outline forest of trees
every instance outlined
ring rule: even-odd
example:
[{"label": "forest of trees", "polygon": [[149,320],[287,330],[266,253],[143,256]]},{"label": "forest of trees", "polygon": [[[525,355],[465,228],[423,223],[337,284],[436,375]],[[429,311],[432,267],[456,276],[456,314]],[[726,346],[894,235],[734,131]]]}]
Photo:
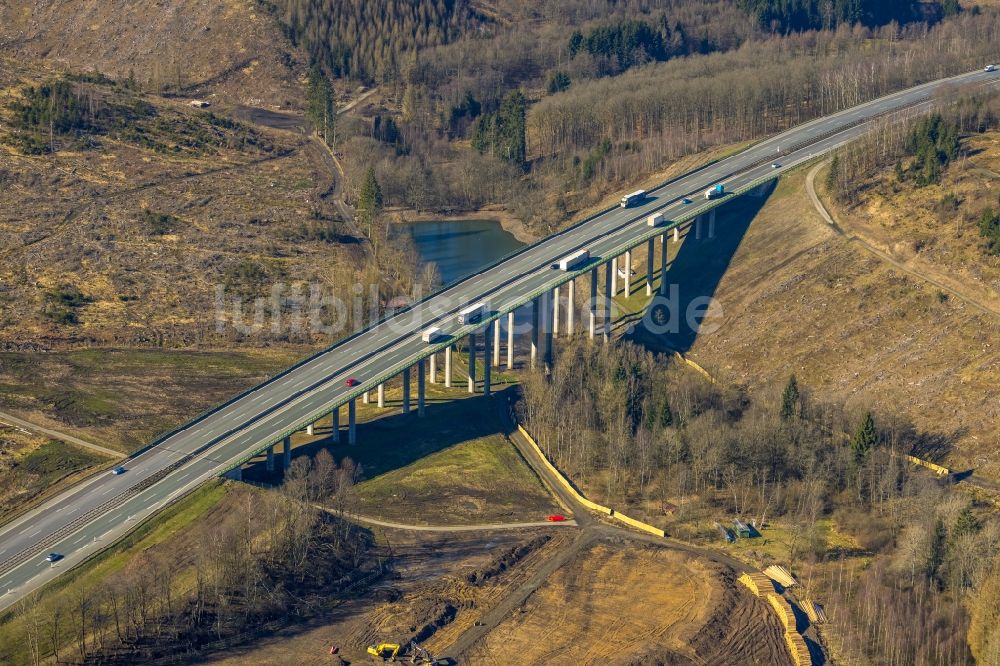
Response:
[{"label": "forest of trees", "polygon": [[321,65],[332,75],[371,82],[380,81],[395,76],[404,60],[404,54],[420,48],[447,43],[476,23],[466,0],[274,0],[271,4],[292,44],[305,48],[314,63]]},{"label": "forest of trees", "polygon": [[[610,347],[580,342],[561,349],[550,378],[535,372],[524,380],[523,419],[549,457],[598,500],[663,524],[663,514],[655,508],[674,503],[673,514],[666,524],[669,533],[693,539],[719,539],[711,523],[741,518],[766,528],[772,520],[790,527],[789,563],[806,577],[815,565],[842,558],[823,580],[806,581],[823,601],[834,627],[830,633],[842,652],[863,664],[972,664],[966,639],[971,617],[982,618],[976,590],[997,574],[992,564],[1000,552],[1000,520],[965,493],[953,491],[926,474],[914,473],[901,456],[922,436],[890,415],[874,415],[815,400],[793,377],[784,385],[750,395],[734,387],[710,383],[687,370],[628,343]],[[860,553],[877,558],[869,569],[857,556],[830,548],[822,521],[829,520],[860,543]],[[981,629],[981,643],[996,646],[997,628]],[[997,607],[984,605],[987,620]]]},{"label": "forest of trees", "polygon": [[[812,29],[831,29],[842,23],[853,24],[859,23],[870,26],[881,26],[891,22],[906,23],[926,18],[922,3],[918,0],[737,0],[738,5],[757,20],[764,29],[782,31],[798,31]],[[956,13],[957,3],[947,2],[949,13]]]},{"label": "forest of trees", "polygon": [[[592,55],[585,47],[589,34],[611,51],[618,37],[613,27],[636,21],[659,27],[659,19],[638,14],[601,12],[585,2],[535,8],[547,20],[483,37],[464,36],[447,44],[425,48],[408,58],[399,79],[383,86],[388,105],[398,104],[396,143],[377,140],[370,124],[339,130],[348,143],[342,146],[351,191],[356,193],[368,168],[374,165],[388,205],[454,211],[500,203],[540,233],[556,228],[579,209],[595,203],[604,193],[627,186],[678,158],[719,145],[754,139],[900,88],[978,65],[1000,49],[1000,13],[993,9],[963,13],[930,27],[922,23],[873,29],[843,24],[833,30],[754,39],[754,27],[731,3],[667,3],[671,29],[678,23],[690,41],[696,34],[719,46],[716,52],[647,63],[616,76],[602,75],[602,54]],[[509,151],[493,149],[494,120],[506,97],[519,89],[525,94],[525,172],[500,158]],[[571,58],[568,34],[547,23],[565,14],[581,17],[578,52]],[[469,154],[466,139],[482,154]],[[695,4],[704,14],[691,17]]]}]

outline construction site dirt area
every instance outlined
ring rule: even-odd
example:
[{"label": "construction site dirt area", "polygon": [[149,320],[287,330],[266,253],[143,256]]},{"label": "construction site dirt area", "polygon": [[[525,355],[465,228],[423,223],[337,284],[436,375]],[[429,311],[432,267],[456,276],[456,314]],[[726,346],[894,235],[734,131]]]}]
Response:
[{"label": "construction site dirt area", "polygon": [[[676,550],[617,539],[582,539],[576,530],[559,531],[539,529],[510,533],[494,532],[436,537],[389,529],[378,536],[392,546],[393,572],[363,595],[334,606],[326,618],[253,643],[226,656],[204,661],[221,666],[348,663],[366,664],[379,662],[367,653],[367,646],[385,643],[402,645],[399,660],[408,661],[413,640],[445,664],[603,664],[608,663],[728,666],[734,664],[781,666],[791,663],[778,620],[765,603],[738,585],[733,570]],[[527,595],[499,618],[491,612]],[[474,633],[485,633],[484,638],[468,641]]]},{"label": "construction site dirt area", "polygon": [[716,565],[673,550],[648,546],[597,543],[565,564],[511,616],[468,652],[462,664],[609,664],[791,664],[782,636],[782,628],[764,603],[735,588],[733,574]]}]

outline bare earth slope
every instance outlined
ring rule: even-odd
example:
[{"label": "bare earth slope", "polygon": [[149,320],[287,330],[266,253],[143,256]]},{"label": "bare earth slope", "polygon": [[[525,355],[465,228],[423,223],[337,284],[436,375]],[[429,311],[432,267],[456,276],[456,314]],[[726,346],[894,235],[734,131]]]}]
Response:
[{"label": "bare earth slope", "polygon": [[187,94],[205,96],[214,101],[272,107],[298,105],[301,93],[296,80],[294,58],[275,23],[254,0],[27,0],[4,0],[0,2],[0,52],[21,58],[43,58],[55,65],[78,71],[98,70],[115,78],[127,78],[131,70],[141,84],[153,83],[152,88],[179,87]]},{"label": "bare earth slope", "polygon": [[[876,413],[895,414],[915,424],[914,438],[929,450],[946,451],[946,464],[957,469],[976,468],[979,473],[1000,477],[1000,408],[1000,322],[956,299],[941,295],[940,290],[887,264],[832,230],[813,208],[804,188],[805,169],[784,178],[750,225],[714,295],[723,308],[722,326],[716,333],[698,335],[690,354],[699,363],[750,386],[783,385],[791,373],[819,399],[845,400],[850,408],[874,408]],[[719,234],[738,222],[738,213],[729,211],[719,216]],[[700,250],[706,263],[711,263],[713,242],[702,238]]]}]

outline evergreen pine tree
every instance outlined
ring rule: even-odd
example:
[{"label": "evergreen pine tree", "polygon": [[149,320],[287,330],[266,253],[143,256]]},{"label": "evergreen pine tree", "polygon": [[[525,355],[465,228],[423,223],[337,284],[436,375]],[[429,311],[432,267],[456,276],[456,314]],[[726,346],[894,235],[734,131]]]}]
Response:
[{"label": "evergreen pine tree", "polygon": [[856,459],[859,463],[865,460],[870,450],[877,444],[878,438],[872,413],[869,410],[861,421],[851,441],[851,447]]},{"label": "evergreen pine tree", "polygon": [[782,397],[782,403],[780,415],[783,421],[787,421],[797,415],[800,395],[795,376],[792,375],[784,390]]},{"label": "evergreen pine tree", "polygon": [[832,194],[836,192],[839,182],[840,165],[839,156],[835,154],[832,159],[829,168],[826,178],[826,186],[828,191]]},{"label": "evergreen pine tree", "polygon": [[383,196],[381,188],[376,178],[374,167],[369,167],[361,189],[357,208],[359,221],[366,227],[368,238],[373,240],[372,227],[381,212],[383,204]]},{"label": "evergreen pine tree", "polygon": [[946,552],[947,538],[947,530],[941,517],[938,517],[932,535],[929,554],[927,564],[927,577],[941,586],[941,581],[939,575],[941,565],[943,564]]},{"label": "evergreen pine tree", "polygon": [[967,506],[958,514],[952,534],[953,539],[967,534],[972,534],[979,531],[980,527],[979,523],[972,511],[971,507]]}]

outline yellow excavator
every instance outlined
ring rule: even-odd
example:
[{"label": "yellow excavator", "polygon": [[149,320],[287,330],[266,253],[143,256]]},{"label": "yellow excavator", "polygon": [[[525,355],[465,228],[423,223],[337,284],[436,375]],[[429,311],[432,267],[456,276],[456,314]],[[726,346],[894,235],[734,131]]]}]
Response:
[{"label": "yellow excavator", "polygon": [[431,666],[435,666],[439,663],[427,650],[412,640],[405,649],[400,644],[390,643],[382,643],[375,645],[368,646],[367,650],[368,654],[386,661],[396,661],[397,657],[405,661],[400,655],[401,651],[408,655],[410,663]]},{"label": "yellow excavator", "polygon": [[369,646],[367,649],[368,654],[386,660],[394,660],[402,647],[398,644],[392,643],[379,643],[381,644]]}]

